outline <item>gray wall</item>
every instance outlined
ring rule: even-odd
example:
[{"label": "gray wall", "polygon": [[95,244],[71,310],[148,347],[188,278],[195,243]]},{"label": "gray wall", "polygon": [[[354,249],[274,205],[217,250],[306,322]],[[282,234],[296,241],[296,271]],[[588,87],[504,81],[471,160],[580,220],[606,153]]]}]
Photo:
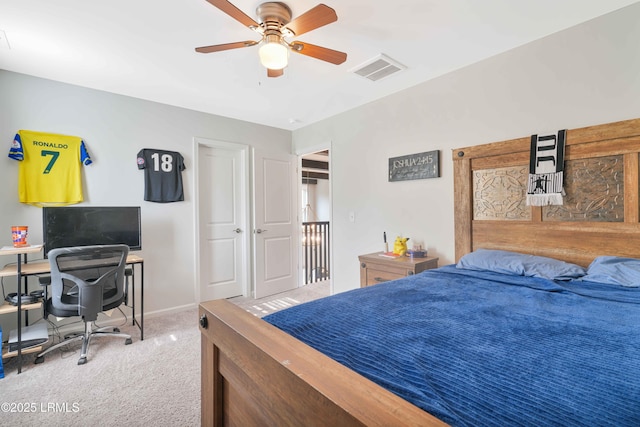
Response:
[{"label": "gray wall", "polygon": [[[439,256],[441,265],[454,262],[454,246],[452,149],[467,146],[528,136],[534,133],[581,127],[640,117],[640,3],[521,47],[345,113],[295,131],[293,137],[295,152],[305,152],[305,148],[331,143],[332,167],[331,179],[333,203],[332,220],[334,293],[358,287],[359,279],[357,255],[382,250],[382,234],[384,230],[392,238],[400,234],[410,237],[409,245],[415,242],[426,244],[431,255]],[[387,181],[388,158],[440,149],[442,174],[440,178],[392,183]],[[351,212],[355,213],[355,223],[348,220]]]},{"label": "gray wall", "polygon": [[[130,205],[141,206],[143,226],[143,250],[139,254],[145,258],[145,312],[152,313],[192,305],[197,301],[195,265],[194,137],[240,143],[277,152],[291,152],[291,132],[165,105],[0,70],[0,137],[7,154],[16,131],[23,129],[80,136],[84,139],[94,164],[83,168],[85,205],[104,206]],[[185,202],[162,204],[143,201],[143,172],[136,168],[136,155],[141,148],[154,148],[178,151],[185,157],[186,169],[183,173]],[[11,245],[10,225],[29,225],[29,243],[42,243],[41,208],[18,203],[17,191],[18,163],[4,154],[0,161],[0,198],[2,205],[0,216],[0,246]],[[6,292],[15,292],[15,280],[5,279]],[[15,257],[0,257],[0,265],[15,261]]]}]

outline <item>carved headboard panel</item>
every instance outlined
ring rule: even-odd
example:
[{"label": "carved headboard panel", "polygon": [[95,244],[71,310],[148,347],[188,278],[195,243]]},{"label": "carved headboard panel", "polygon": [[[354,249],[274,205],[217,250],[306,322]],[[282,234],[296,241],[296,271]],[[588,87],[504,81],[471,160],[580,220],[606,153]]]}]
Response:
[{"label": "carved headboard panel", "polygon": [[512,140],[463,148],[454,150],[455,232],[456,260],[465,254],[479,248],[502,249],[553,257],[586,266],[598,255],[614,255],[640,258],[639,166],[640,138],[640,118],[615,123],[568,130],[565,148],[564,205],[539,207],[525,205],[529,160],[530,136]]}]

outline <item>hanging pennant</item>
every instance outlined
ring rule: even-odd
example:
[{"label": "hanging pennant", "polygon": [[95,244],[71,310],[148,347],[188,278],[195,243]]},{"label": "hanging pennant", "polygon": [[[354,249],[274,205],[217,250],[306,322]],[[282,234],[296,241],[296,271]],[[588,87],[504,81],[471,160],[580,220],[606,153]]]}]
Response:
[{"label": "hanging pennant", "polygon": [[534,206],[557,205],[562,205],[564,192],[563,185],[564,157],[564,151],[566,136],[566,130],[560,130],[557,134],[547,135],[531,135],[530,161],[526,204]]}]

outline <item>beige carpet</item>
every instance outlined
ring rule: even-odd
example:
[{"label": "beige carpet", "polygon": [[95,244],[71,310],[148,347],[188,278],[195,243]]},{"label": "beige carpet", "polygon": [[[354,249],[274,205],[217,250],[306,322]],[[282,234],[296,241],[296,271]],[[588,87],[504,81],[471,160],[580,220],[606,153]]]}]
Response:
[{"label": "beige carpet", "polygon": [[[53,426],[122,426],[126,425],[179,426],[183,427],[200,425],[200,337],[196,308],[169,315],[145,318],[145,340],[140,342],[138,329],[128,324],[120,327],[121,331],[132,335],[133,343],[125,347],[123,338],[100,338],[92,341],[87,364],[77,366],[80,343],[64,351],[55,351],[47,355],[44,364],[33,365],[34,355],[26,355],[22,373],[18,375],[16,359],[4,360],[5,378],[0,380],[1,425],[24,426],[44,425]],[[259,300],[238,297],[231,300],[259,317],[284,308],[328,295],[328,284],[322,283],[303,287],[290,292]]]},{"label": "beige carpet", "polygon": [[123,338],[100,338],[92,341],[87,364],[77,366],[80,344],[64,352],[55,351],[47,355],[44,364],[33,365],[34,355],[28,355],[21,374],[17,375],[17,363],[13,358],[5,363],[5,378],[0,381],[0,403],[7,402],[16,406],[17,412],[6,412],[1,415],[3,425],[98,426],[148,425],[167,426],[197,426],[200,420],[200,392],[199,387],[200,337],[196,308],[167,316],[145,319],[145,340],[140,342],[138,329],[131,326],[120,327],[121,331],[132,334],[133,343],[125,347]]}]

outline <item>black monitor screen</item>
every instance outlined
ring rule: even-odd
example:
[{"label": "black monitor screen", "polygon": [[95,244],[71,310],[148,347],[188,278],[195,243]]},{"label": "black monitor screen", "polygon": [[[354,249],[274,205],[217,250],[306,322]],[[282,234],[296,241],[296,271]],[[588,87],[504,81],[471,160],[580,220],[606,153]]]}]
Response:
[{"label": "black monitor screen", "polygon": [[43,212],[43,228],[44,250],[45,255],[52,249],[63,247],[116,244],[127,244],[131,250],[141,250],[141,220],[140,207],[44,207]]}]

